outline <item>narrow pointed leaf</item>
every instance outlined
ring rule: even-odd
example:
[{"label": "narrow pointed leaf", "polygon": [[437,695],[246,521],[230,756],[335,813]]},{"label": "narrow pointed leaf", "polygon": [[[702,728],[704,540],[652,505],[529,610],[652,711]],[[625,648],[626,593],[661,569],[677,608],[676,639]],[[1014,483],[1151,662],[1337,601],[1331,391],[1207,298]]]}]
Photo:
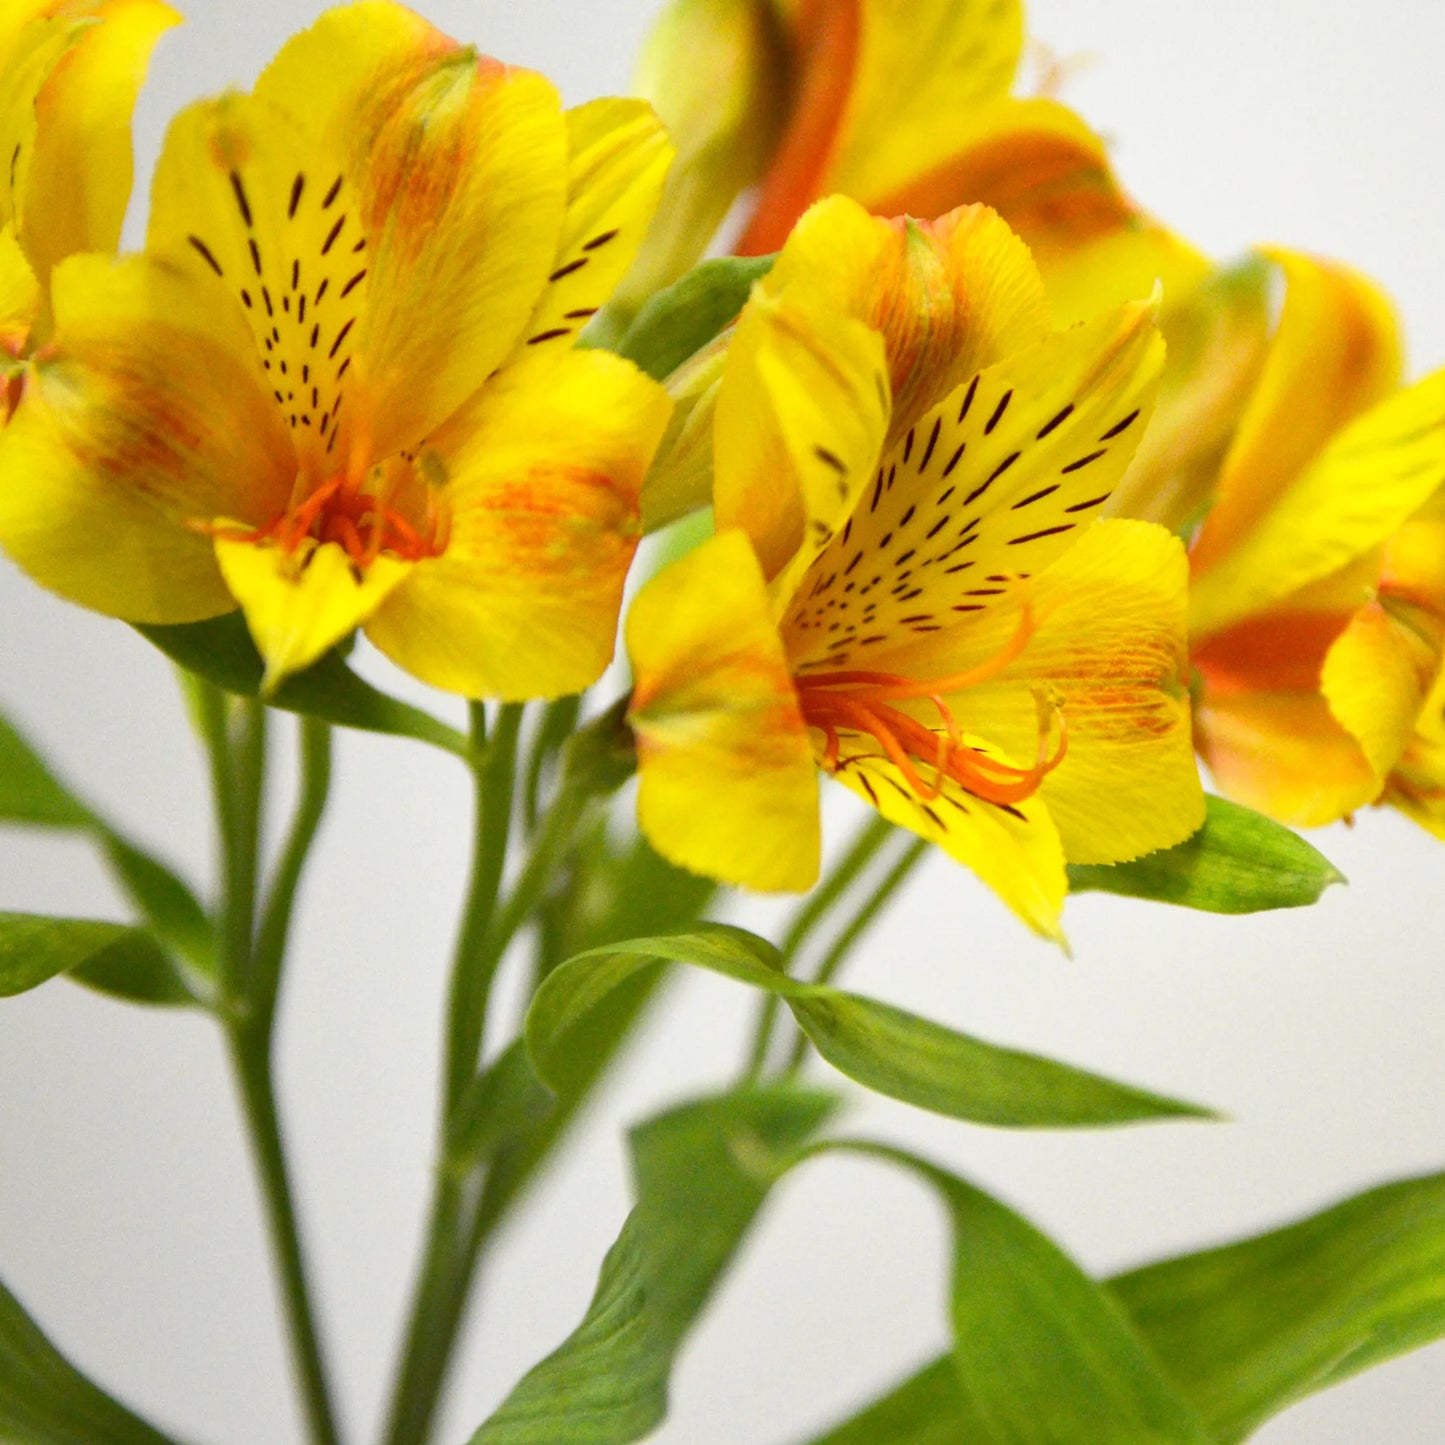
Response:
[{"label": "narrow pointed leaf", "polygon": [[637,1203],[603,1265],[597,1290],[582,1323],[562,1346],[528,1373],[472,1439],[471,1445],[617,1445],[641,1439],[665,1417],[669,1377],[675,1355],[775,1181],[831,1114],[835,1101],[819,1092],[779,1086],[705,1100],[667,1113],[632,1133],[631,1144]]},{"label": "narrow pointed leaf", "polygon": [[956,1118],[1003,1127],[1083,1127],[1175,1117],[1209,1117],[1208,1111],[1109,1080],[1048,1059],[984,1042],[889,1005],[825,986],[801,983],[781,973],[781,958],[771,944],[743,930],[722,925],[705,925],[690,932],[629,941],[580,953],[552,973],[535,997],[527,1018],[527,1044],[540,1077],[549,1084],[565,1069],[570,1031],[613,990],[640,971],[668,961],[704,968],[782,997],[823,1058],[854,1081],[892,1098]]},{"label": "narrow pointed leaf", "polygon": [[138,954],[148,951],[159,954],[159,946],[143,931],[116,923],[7,912],[0,914],[0,997],[12,996],[32,989],[54,977],[85,965],[115,947],[133,949]]},{"label": "narrow pointed leaf", "polygon": [[508,1141],[537,1127],[550,1115],[555,1103],[553,1095],[537,1080],[523,1046],[517,1041],[477,1076],[460,1098],[450,1128],[445,1161],[446,1168],[461,1178],[494,1154]]},{"label": "narrow pointed leaf", "polygon": [[989,1440],[986,1428],[963,1395],[951,1353],[936,1360],[846,1422],[813,1441],[810,1445],[982,1445]]},{"label": "narrow pointed leaf", "polygon": [[90,810],[58,781],[36,749],[4,718],[0,716],[0,822],[20,823],[71,829],[85,828],[91,821]]},{"label": "narrow pointed leaf", "polygon": [[1331,884],[1345,882],[1344,877],[1317,849],[1289,829],[1246,807],[1208,795],[1206,822],[1195,835],[1178,846],[1118,865],[1069,865],[1071,892],[1094,890],[1170,903],[1207,912],[1235,914],[1311,905]]},{"label": "narrow pointed leaf", "polygon": [[148,933],[133,928],[68,972],[69,979],[96,991],[127,1002],[157,1006],[181,1007],[195,1005],[199,1000],[187,985],[170,954]]},{"label": "narrow pointed leaf", "polygon": [[1290,1226],[1227,1246],[1148,1266],[1110,1280],[1109,1289],[1134,1319],[1168,1373],[1195,1404],[1223,1443],[1245,1440],[1266,1420],[1302,1397],[1445,1335],[1445,1173],[1376,1188]]},{"label": "narrow pointed leaf", "polygon": [[[411,738],[465,757],[469,754],[463,735],[422,710],[401,702],[364,682],[333,650],[310,668],[290,678],[265,700],[273,706],[358,730]],[[140,626],[137,630],[174,661],[225,690],[245,696],[259,696],[265,668],[239,612],[202,622],[169,626]]]},{"label": "narrow pointed leaf", "polygon": [[99,827],[97,837],[107,861],[128,897],[155,931],[167,943],[179,951],[205,975],[213,975],[216,961],[216,940],[213,924],[188,884],[167,867],[107,827]]},{"label": "narrow pointed leaf", "polygon": [[86,1379],[53,1346],[10,1291],[0,1284],[0,1440],[7,1445],[172,1445],[171,1441]]},{"label": "narrow pointed leaf", "polygon": [[771,269],[774,256],[755,258],[721,258],[705,261],[672,285],[659,292],[645,304],[614,349],[656,380],[663,380],[734,321],[747,301],[753,283]]}]

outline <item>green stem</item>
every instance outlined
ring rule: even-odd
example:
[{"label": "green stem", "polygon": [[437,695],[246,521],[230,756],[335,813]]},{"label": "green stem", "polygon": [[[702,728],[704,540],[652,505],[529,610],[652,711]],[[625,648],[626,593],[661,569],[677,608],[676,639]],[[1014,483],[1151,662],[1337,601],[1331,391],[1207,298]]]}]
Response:
[{"label": "green stem", "polygon": [[[857,943],[878,917],[927,852],[929,845],[922,839],[915,839],[885,876],[874,893],[840,932],[821,961],[810,982],[820,984],[829,983]],[[787,1068],[789,1075],[802,1067],[809,1045],[806,1036],[800,1032],[793,1046]]]},{"label": "green stem", "polygon": [[[783,968],[788,971],[812,933],[845,892],[862,873],[883,845],[895,832],[893,826],[881,817],[871,817],[861,825],[847,851],[828,876],[797,909],[780,946]],[[743,1074],[743,1080],[752,1081],[760,1077],[766,1065],[781,1002],[777,996],[769,994],[759,1005],[751,1045]]]},{"label": "green stem", "polygon": [[233,700],[211,686],[199,692],[200,714],[209,757],[221,845],[221,1017],[257,1171],[288,1328],[293,1364],[313,1445],[338,1445],[339,1439],[308,1282],[276,1104],[271,1066],[274,1007],[292,899],[324,799],[328,765],[317,779],[314,752],[308,756],[302,803],[259,941],[255,933],[266,756],[266,712],[258,700]]}]

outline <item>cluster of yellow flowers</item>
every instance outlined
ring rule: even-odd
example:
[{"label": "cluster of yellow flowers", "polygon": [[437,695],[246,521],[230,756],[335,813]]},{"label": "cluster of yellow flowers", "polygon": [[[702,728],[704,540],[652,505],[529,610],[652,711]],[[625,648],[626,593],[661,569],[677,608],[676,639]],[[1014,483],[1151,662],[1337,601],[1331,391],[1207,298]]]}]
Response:
[{"label": "cluster of yellow flowers", "polygon": [[[129,115],[154,40],[176,17],[158,0],[10,0],[0,21],[0,104],[10,185],[0,191],[0,316],[8,421],[0,437],[0,546],[38,582],[90,608],[137,623],[187,623],[241,608],[274,687],[356,631],[425,683],[475,698],[554,698],[592,685],[612,658],[625,579],[644,528],[711,502],[716,533],[643,587],[626,617],[642,830],[669,859],[726,881],[764,889],[807,889],[819,872],[819,769],[978,872],[1034,930],[1057,937],[1068,863],[1115,863],[1182,842],[1204,818],[1195,747],[1227,795],[1294,825],[1319,825],[1384,800],[1445,836],[1445,372],[1402,389],[1396,318],[1376,287],[1337,263],[1274,251],[1222,270],[1142,212],[1116,184],[1101,140],[1055,99],[1012,97],[1024,31],[1017,0],[673,0],[653,31],[638,100],[604,99],[565,112],[549,82],[461,47],[391,0],[334,9],[286,45],[250,91],[192,105],[173,120],[154,178],[145,251],[114,258],[130,176]],[[694,264],[743,195],[740,254],[780,253],[734,324],[662,385],[582,334],[601,309],[623,319]]]}]

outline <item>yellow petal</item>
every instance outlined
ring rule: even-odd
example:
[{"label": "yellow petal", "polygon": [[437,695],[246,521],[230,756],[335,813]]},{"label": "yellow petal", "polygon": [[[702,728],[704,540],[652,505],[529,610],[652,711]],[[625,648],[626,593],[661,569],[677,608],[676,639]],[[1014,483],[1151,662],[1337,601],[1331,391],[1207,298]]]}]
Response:
[{"label": "yellow petal", "polygon": [[536,355],[539,350],[568,345],[606,301],[636,255],[657,206],[673,155],[673,148],[657,116],[644,101],[603,98],[566,112],[569,157],[566,213],[552,271],[513,360]]},{"label": "yellow petal", "polygon": [[1196,580],[1238,552],[1246,537],[1262,524],[1268,525],[1281,497],[1297,486],[1302,472],[1346,423],[1386,396],[1397,385],[1401,361],[1398,324],[1387,298],[1364,277],[1346,267],[1293,253],[1264,252],[1282,271],[1286,285],[1283,311],[1257,387],[1223,465],[1213,506],[1192,547],[1192,563]]},{"label": "yellow petal", "polygon": [[253,639],[266,664],[262,692],[270,692],[291,674],[304,670],[364,621],[407,576],[411,566],[383,553],[363,570],[356,568],[341,545],[305,543],[293,554],[272,545],[216,538],[215,553],[228,588],[242,607]]},{"label": "yellow petal", "polygon": [[1441,662],[1441,629],[1439,620],[1418,606],[1392,600],[1371,602],[1357,612],[1329,650],[1321,673],[1321,689],[1335,719],[1357,740],[1375,773],[1383,780],[1405,750]]},{"label": "yellow petal", "polygon": [[1316,692],[1247,692],[1206,694],[1195,710],[1195,740],[1221,794],[1294,827],[1315,827],[1334,822],[1376,799],[1382,784],[1356,740],[1336,721],[1323,697]]},{"label": "yellow petal", "polygon": [[261,526],[283,510],[295,475],[294,453],[260,381],[245,329],[214,286],[144,256],[117,262],[86,254],[66,259],[53,274],[56,338],[28,370],[22,404],[0,439],[0,543],[38,582],[85,606],[132,621],[162,623],[190,621],[228,611],[233,604],[216,567],[209,537],[190,528],[221,516]]},{"label": "yellow petal", "polygon": [[13,226],[7,225],[0,229],[0,350],[17,360],[25,354],[40,302],[40,289],[35,275],[16,239]]},{"label": "yellow petal", "polygon": [[736,530],[720,533],[658,575],[640,591],[629,612],[625,634],[636,680],[629,719],[638,742],[639,826],[657,851],[685,868],[728,882],[766,891],[802,891],[817,879],[820,857],[819,807],[812,751],[770,612],[765,584],[747,538]]},{"label": "yellow petal", "polygon": [[597,350],[555,353],[548,364],[501,372],[435,440],[435,450],[422,454],[421,469],[439,474],[443,506],[450,509],[450,534],[443,554],[420,562],[367,626],[368,637],[405,669],[435,686],[474,697],[535,698],[578,692],[595,681],[612,657],[623,583],[640,532],[637,497],[650,460],[665,425],[670,404],[663,389],[618,357]]},{"label": "yellow petal", "polygon": [[814,205],[799,222],[762,287],[775,295],[796,281],[828,294],[839,308],[883,334],[894,397],[890,440],[896,440],[941,397],[979,370],[1041,339],[1048,330],[1048,307],[1040,277],[1025,246],[994,213],[983,207],[963,207],[934,222],[872,218],[858,203],[835,195]]},{"label": "yellow petal", "polygon": [[787,51],[783,30],[768,0],[675,0],[661,12],[645,40],[637,77],[636,91],[654,105],[677,149],[677,161],[639,257],[621,285],[616,301],[629,314],[697,262],[739,193],[757,180],[780,137],[784,116]]},{"label": "yellow petal", "polygon": [[888,423],[889,397],[883,343],[876,332],[841,313],[804,285],[793,285],[775,298],[757,289],[735,330],[716,407],[714,511],[719,531],[740,526],[751,539],[769,581],[790,564],[803,566],[840,528],[873,471]]},{"label": "yellow petal", "polygon": [[[919,835],[974,871],[1029,927],[1044,937],[1063,943],[1060,915],[1067,888],[1063,849],[1044,802],[1037,796],[1016,804],[998,805],[976,797],[951,780],[945,780],[938,798],[919,798],[892,762],[881,756],[863,756],[840,767],[834,777],[876,807],[885,818]],[[999,748],[965,732],[963,742],[1007,763],[1014,763]]]},{"label": "yellow petal", "polygon": [[857,67],[825,183],[828,188],[871,200],[888,194],[952,154],[959,129],[966,126],[984,103],[1008,93],[1023,45],[1023,12],[1016,0],[861,0],[861,32]]},{"label": "yellow petal", "polygon": [[1197,521],[1209,500],[1225,454],[1259,376],[1267,348],[1270,325],[1269,268],[1255,257],[1239,265],[1217,270],[1200,285],[1167,299],[1159,322],[1166,342],[1166,361],[1156,413],[1130,467],[1104,509],[1104,515],[1153,521],[1180,532]]},{"label": "yellow petal", "polygon": [[1416,730],[1390,777],[1379,801],[1396,807],[1435,836],[1445,840],[1445,668],[1436,677],[1418,720]]},{"label": "yellow petal", "polygon": [[566,131],[555,90],[538,75],[505,67],[464,48],[390,0],[368,0],[335,8],[285,45],[255,86],[256,98],[296,117],[314,145],[339,157],[337,170],[305,175],[310,200],[319,204],[339,175],[345,192],[326,213],[347,218],[334,246],[361,268],[356,242],[365,238],[366,301],[346,342],[362,375],[354,403],[370,421],[370,450],[380,455],[419,443],[479,386],[515,348],[553,266],[566,196]]},{"label": "yellow petal", "polygon": [[1150,306],[1139,302],[1052,337],[981,373],[955,392],[909,433],[876,474],[852,518],[799,584],[783,630],[790,657],[797,669],[859,667],[911,676],[949,675],[982,663],[969,623],[991,608],[1007,603],[1015,584],[1037,574],[1078,538],[1121,475],[1147,422],[1163,355]]},{"label": "yellow petal", "polygon": [[[1227,521],[1213,533],[1212,511],[1192,551],[1191,625],[1196,637],[1203,637],[1260,611],[1336,571],[1386,540],[1445,480],[1445,371],[1439,371],[1381,403],[1343,428],[1297,476],[1286,479],[1247,529],[1236,532]],[[1221,553],[1217,539],[1230,535],[1231,549]]]},{"label": "yellow petal", "polygon": [[21,202],[22,241],[42,284],[60,258],[82,251],[114,251],[118,244],[132,181],[131,117],[156,39],[181,19],[175,11],[158,0],[102,0],[92,8],[97,21],[87,27],[38,95],[36,106],[36,143]]}]

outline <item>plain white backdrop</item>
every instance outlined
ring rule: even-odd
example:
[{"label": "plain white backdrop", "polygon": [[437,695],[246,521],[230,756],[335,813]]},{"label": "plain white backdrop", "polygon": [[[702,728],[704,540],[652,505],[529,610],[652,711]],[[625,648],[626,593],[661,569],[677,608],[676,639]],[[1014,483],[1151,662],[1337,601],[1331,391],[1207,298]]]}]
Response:
[{"label": "plain white backdrop", "polygon": [[[1092,1269],[1106,1271],[1268,1227],[1382,1180],[1445,1167],[1445,851],[1394,814],[1372,813],[1316,839],[1351,880],[1313,910],[1231,921],[1091,896],[1069,905],[1072,962],[1029,937],[971,877],[936,858],[871,939],[849,982],[965,1029],[1220,1107],[1233,1122],[1074,1135],[1003,1135],[860,1099],[850,1123],[929,1153],[1019,1205]],[[59,981],[0,1006],[0,1273],[81,1367],[178,1436],[211,1445],[288,1445],[299,1440],[260,1220],[218,1039],[204,1019],[123,1008]],[[1267,240],[1345,257],[1382,280],[1404,309],[1416,373],[1445,361],[1445,120],[1439,93],[1445,10],[1405,0],[1230,0],[1166,7],[1148,0],[1035,0],[1031,29],[1061,56],[1091,56],[1064,94],[1112,139],[1125,181],[1157,212],[1222,258]],[[374,1435],[419,1228],[431,1139],[444,964],[464,866],[467,794],[454,762],[412,745],[348,735],[339,740],[338,785],[299,921],[279,1040],[282,1099],[346,1425],[355,1440]],[[663,1440],[671,1445],[788,1445],[843,1413],[944,1344],[945,1232],[933,1205],[915,1186],[872,1165],[816,1164],[785,1187],[683,1355]],[[621,1130],[666,1103],[724,1082],[736,1068],[752,1004],[741,989],[711,978],[681,983],[486,1273],[442,1438],[461,1443],[519,1374],[573,1327],[628,1205]],[[0,563],[0,706],[48,748],[64,775],[156,849],[206,876],[211,852],[202,771],[166,666],[127,629],[58,603]],[[421,0],[426,15],[451,33],[553,76],[569,102],[623,89],[654,0]],[[162,40],[137,119],[140,199],[167,115],[188,98],[249,80],[289,32],[323,7],[313,0],[191,0],[189,25]],[[1266,1445],[1430,1445],[1445,1438],[1445,1347],[1436,1346],[1302,1405],[1258,1435]],[[52,837],[0,834],[0,908],[117,913],[115,896],[84,847]]]}]

